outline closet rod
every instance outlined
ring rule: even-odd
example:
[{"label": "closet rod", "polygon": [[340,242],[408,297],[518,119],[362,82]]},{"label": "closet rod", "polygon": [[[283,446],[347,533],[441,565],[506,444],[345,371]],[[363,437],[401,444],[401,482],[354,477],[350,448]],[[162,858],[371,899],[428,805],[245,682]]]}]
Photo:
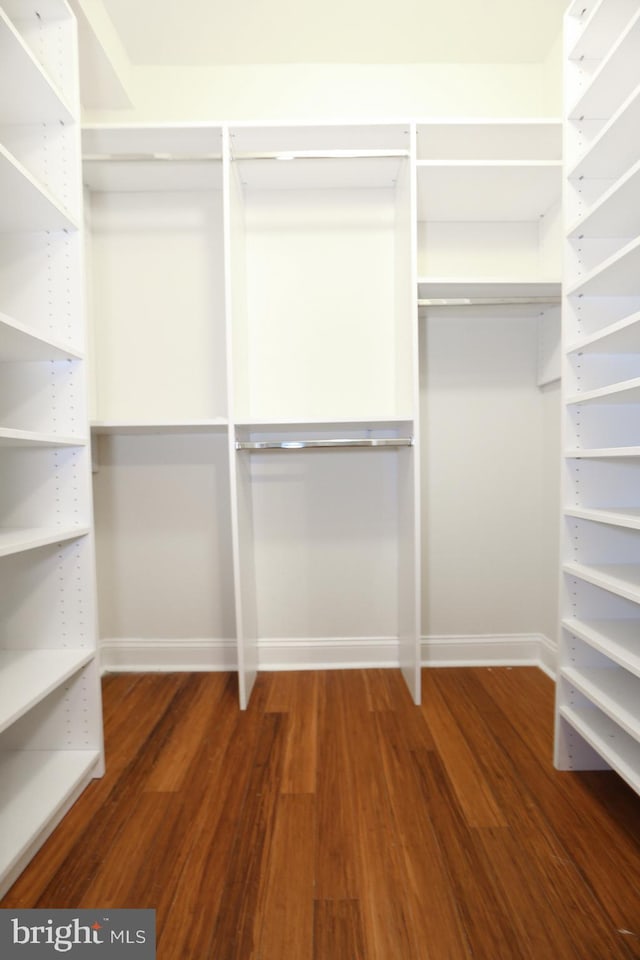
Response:
[{"label": "closet rod", "polygon": [[344,438],[337,439],[315,439],[283,441],[236,441],[235,445],[237,450],[257,451],[262,450],[294,450],[312,448],[359,447],[405,447],[414,445],[413,438],[360,438],[356,439]]},{"label": "closet rod", "polygon": [[194,154],[176,154],[166,153],[150,152],[148,153],[120,153],[86,154],[82,157],[83,162],[106,162],[110,161],[139,162],[157,161],[184,162],[219,161],[223,160],[221,154],[210,153]]},{"label": "closet rod", "polygon": [[483,298],[438,298],[418,299],[418,307],[439,306],[500,305],[559,305],[561,302],[561,298],[557,296],[551,296],[549,297],[505,297]]},{"label": "closet rod", "polygon": [[409,157],[409,150],[344,150],[336,149],[334,150],[287,150],[271,152],[238,153],[233,155],[233,160],[274,160],[317,159],[358,159],[403,158]]}]

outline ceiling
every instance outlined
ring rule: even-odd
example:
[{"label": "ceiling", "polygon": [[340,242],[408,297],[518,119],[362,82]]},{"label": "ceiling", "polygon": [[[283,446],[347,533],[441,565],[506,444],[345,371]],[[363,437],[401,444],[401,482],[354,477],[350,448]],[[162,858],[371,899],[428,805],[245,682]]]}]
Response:
[{"label": "ceiling", "polygon": [[393,4],[386,0],[180,0],[102,0],[102,5],[131,65],[185,66],[304,63],[359,63],[363,64],[441,62],[476,63],[530,63],[543,61],[557,38],[567,0],[396,0]]}]

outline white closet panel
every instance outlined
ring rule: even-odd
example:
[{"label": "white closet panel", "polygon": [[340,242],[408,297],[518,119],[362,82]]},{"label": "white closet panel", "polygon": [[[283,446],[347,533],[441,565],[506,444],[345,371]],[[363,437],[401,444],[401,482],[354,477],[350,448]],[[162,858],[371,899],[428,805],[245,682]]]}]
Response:
[{"label": "white closet panel", "polygon": [[[637,61],[640,39],[640,16],[636,5],[617,0],[602,0],[586,20],[579,4],[572,4],[565,18],[566,80],[566,282],[563,325],[564,336],[563,604],[557,705],[555,763],[561,770],[612,767],[640,793],[640,683],[638,665],[640,629],[640,363],[640,287],[637,270],[640,223],[637,213],[638,113]],[[581,58],[587,50],[593,58],[586,64]]]},{"label": "white closet panel", "polygon": [[36,7],[11,0],[0,11],[0,72],[5,95],[1,109],[0,171],[3,205],[0,221],[0,605],[0,895],[9,887],[89,780],[103,771],[100,683],[96,657],[96,621],[90,464],[84,360],[84,309],[81,267],[82,234],[75,22],[66,1],[47,0]]}]

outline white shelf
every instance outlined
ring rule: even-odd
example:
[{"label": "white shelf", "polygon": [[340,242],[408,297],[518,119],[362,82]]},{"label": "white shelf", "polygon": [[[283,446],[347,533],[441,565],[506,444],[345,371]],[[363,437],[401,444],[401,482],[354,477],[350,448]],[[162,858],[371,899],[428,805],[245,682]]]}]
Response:
[{"label": "white shelf", "polygon": [[635,238],[618,252],[605,260],[602,264],[592,270],[583,278],[567,291],[567,295],[598,296],[629,296],[640,295],[640,238]]},{"label": "white shelf", "polygon": [[87,125],[82,129],[83,181],[93,191],[131,192],[216,190],[222,188],[222,135],[220,127],[206,124],[161,124],[157,125]]},{"label": "white shelf", "polygon": [[640,457],[640,447],[634,446],[630,447],[584,448],[586,449],[572,448],[565,451],[565,457],[569,459],[623,459]]},{"label": "white shelf", "polygon": [[585,117],[590,118],[609,118],[621,101],[629,95],[637,81],[638,74],[637,66],[640,43],[640,12],[636,8],[636,13],[598,68],[587,87],[569,112],[571,118]]},{"label": "white shelf", "polygon": [[566,397],[565,401],[568,406],[579,404],[590,403],[621,405],[640,403],[640,378],[635,378],[630,380],[588,391],[581,394],[575,394]]},{"label": "white shelf", "polygon": [[112,421],[100,420],[91,422],[91,433],[98,435],[140,435],[182,433],[203,433],[219,430],[228,427],[228,421],[224,418],[209,419],[188,421],[184,420],[166,421]]},{"label": "white shelf", "polygon": [[67,0],[38,0],[37,4],[25,4],[24,0],[2,0],[2,7],[14,23],[27,16],[32,15],[32,11],[36,9],[39,16],[43,19],[48,21],[63,20],[68,20],[70,15],[70,10]]},{"label": "white shelf", "polygon": [[84,155],[83,160],[83,183],[95,192],[199,191],[222,189],[222,164],[220,158],[203,158],[187,155],[172,158],[160,156],[123,159],[92,155]]},{"label": "white shelf", "polygon": [[29,431],[0,427],[0,447],[15,447],[19,446],[40,447],[72,447],[85,446],[88,441],[84,438],[69,436],[59,436],[54,434]]},{"label": "white shelf", "polygon": [[631,600],[640,604],[640,564],[618,564],[588,565],[575,562],[569,562],[564,564],[563,568],[566,573],[609,591],[617,595]]},{"label": "white shelf", "polygon": [[564,705],[560,709],[560,714],[593,748],[636,792],[640,792],[640,744],[627,734],[613,721],[596,708],[590,709],[578,709]]},{"label": "white shelf", "polygon": [[408,427],[413,424],[413,419],[409,417],[373,416],[367,419],[358,418],[354,419],[348,417],[328,420],[324,419],[239,419],[235,421],[236,427],[252,429],[280,429],[292,427],[308,427],[314,429],[329,429],[340,428],[361,430],[378,429],[387,429],[397,427]]},{"label": "white shelf", "polygon": [[587,508],[573,507],[564,509],[565,515],[601,523],[624,527],[630,529],[640,529],[640,508],[633,508],[629,507],[619,508]]},{"label": "white shelf", "polygon": [[90,532],[90,528],[86,526],[78,527],[54,529],[49,527],[27,528],[6,528],[0,527],[0,557],[18,553],[52,544],[60,543],[86,536]]},{"label": "white shelf", "polygon": [[6,74],[12,76],[11,95],[3,97],[0,103],[0,124],[4,125],[47,122],[71,122],[72,112],[62,95],[42,68],[7,17],[4,9],[0,8],[0,62]]},{"label": "white shelf", "polygon": [[12,879],[35,848],[39,838],[45,836],[90,777],[100,761],[100,752],[82,750],[54,751],[24,750],[0,753],[0,873]]},{"label": "white shelf", "polygon": [[587,353],[606,353],[611,354],[631,352],[631,353],[640,352],[640,311],[624,318],[596,332],[567,345],[566,352],[569,354],[582,352]]},{"label": "white shelf", "polygon": [[585,150],[568,174],[568,179],[577,180],[582,177],[589,179],[616,180],[635,164],[638,158],[635,134],[640,124],[640,84],[634,90],[607,122],[593,142]]},{"label": "white shelf", "polygon": [[417,165],[418,187],[418,219],[422,221],[533,221],[544,215],[560,197],[562,165],[560,161],[479,161],[471,162],[422,160]]},{"label": "white shelf", "polygon": [[93,651],[65,649],[37,649],[17,650],[0,650],[0,733],[91,660],[94,655]]},{"label": "white shelf", "polygon": [[518,280],[495,278],[480,279],[448,277],[418,277],[418,298],[423,299],[489,299],[512,298],[550,298],[559,297],[561,292],[561,284],[559,280],[544,280],[526,279]]},{"label": "white shelf", "polygon": [[568,236],[575,238],[629,238],[640,233],[640,162],[639,160],[624,176],[602,195],[598,202],[580,217],[569,231]]},{"label": "white shelf", "polygon": [[365,158],[323,157],[285,160],[271,159],[242,159],[234,161],[237,167],[240,181],[249,190],[298,190],[365,189],[394,188],[399,178],[402,164],[408,162],[407,157],[391,156],[374,156]]},{"label": "white shelf", "polygon": [[0,209],[0,233],[14,232],[19,233],[47,230],[69,229],[76,230],[78,225],[70,214],[63,209],[46,189],[40,185],[18,161],[0,144],[0,192],[5,199]]},{"label": "white shelf", "polygon": [[[578,38],[568,54],[568,60],[600,60],[605,56],[622,29],[637,9],[637,0],[618,0],[614,3],[610,3],[605,0],[595,0],[591,4]],[[581,9],[589,5],[581,3]]]},{"label": "white shelf", "polygon": [[234,124],[230,130],[230,141],[232,156],[236,158],[247,154],[316,152],[321,151],[363,151],[384,150],[389,151],[408,150],[410,143],[408,123],[354,123],[348,122],[320,125],[314,122],[283,126],[278,123],[257,126],[251,122]]},{"label": "white shelf", "polygon": [[560,673],[592,702],[632,737],[636,740],[640,740],[640,720],[634,715],[640,696],[640,683],[636,677],[617,667],[603,668],[565,667]]},{"label": "white shelf", "polygon": [[27,326],[4,314],[0,313],[0,362],[12,361],[18,362],[72,360],[82,359],[82,353],[53,339],[49,339],[29,330]]},{"label": "white shelf", "polygon": [[602,620],[584,621],[567,618],[561,622],[563,627],[621,666],[640,677],[640,648],[638,642],[640,635],[640,620]]},{"label": "white shelf", "polygon": [[559,119],[508,118],[503,120],[487,119],[466,120],[462,119],[438,120],[417,123],[417,149],[419,161],[427,160],[452,162],[465,160],[475,162],[485,160],[503,163],[510,161],[560,161],[562,156],[562,125]]}]

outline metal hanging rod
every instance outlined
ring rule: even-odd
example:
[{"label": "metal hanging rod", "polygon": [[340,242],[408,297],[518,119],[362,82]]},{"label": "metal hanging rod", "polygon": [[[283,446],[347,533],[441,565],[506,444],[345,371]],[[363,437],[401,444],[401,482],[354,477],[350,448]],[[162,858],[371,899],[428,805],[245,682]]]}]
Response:
[{"label": "metal hanging rod", "polygon": [[[404,158],[410,156],[407,150],[319,150],[311,151],[312,150],[244,153],[234,155],[233,160],[277,160],[281,161],[303,159],[365,159]],[[177,162],[222,161],[222,155],[216,153],[181,154],[149,151],[151,152],[107,153],[84,154],[83,162],[105,162],[109,161],[140,162],[156,161]]]},{"label": "metal hanging rod", "polygon": [[236,441],[235,446],[237,450],[259,451],[264,450],[295,450],[317,448],[372,447],[405,447],[414,445],[414,438],[365,438],[351,439],[347,438],[329,439],[307,439],[284,441]]},{"label": "metal hanging rod", "polygon": [[314,159],[365,159],[404,158],[409,157],[409,150],[389,150],[385,149],[375,150],[368,150],[334,149],[332,150],[299,150],[268,152],[238,153],[233,155],[233,160],[281,160],[279,161]]},{"label": "metal hanging rod", "polygon": [[418,307],[424,307],[440,306],[503,305],[558,305],[562,302],[560,296],[553,296],[549,297],[505,297],[483,298],[438,298],[418,299]]},{"label": "metal hanging rod", "polygon": [[162,161],[167,162],[187,162],[222,161],[222,155],[214,153],[186,154],[177,154],[153,152],[144,153],[139,152],[135,153],[120,153],[86,154],[82,156],[83,162],[106,162],[111,161],[136,162]]}]

